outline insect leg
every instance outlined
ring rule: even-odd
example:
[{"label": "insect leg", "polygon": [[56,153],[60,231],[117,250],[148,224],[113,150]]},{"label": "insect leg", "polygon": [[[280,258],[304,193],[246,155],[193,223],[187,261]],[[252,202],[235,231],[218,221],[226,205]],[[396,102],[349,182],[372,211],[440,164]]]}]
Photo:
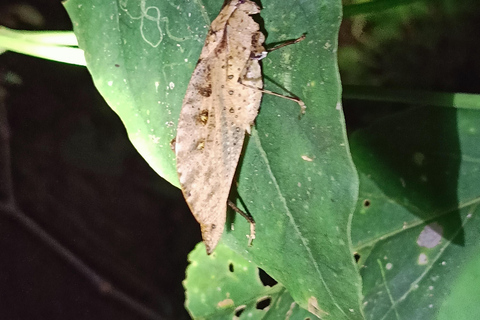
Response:
[{"label": "insect leg", "polygon": [[245,84],[241,82],[241,79],[239,79],[239,83],[247,87],[257,90],[261,92],[275,96],[289,100],[294,101],[299,104],[299,105],[301,109],[301,115],[306,113],[306,106],[305,104],[300,98],[296,97],[291,97],[287,96],[277,93],[264,89],[259,88]]},{"label": "insect leg", "polygon": [[[279,45],[265,51],[261,45],[252,40],[252,43],[254,43],[251,54],[250,60],[248,60],[238,80],[238,83],[255,90],[268,94],[294,101],[298,103],[301,109],[300,116],[305,114],[306,106],[304,102],[297,97],[293,97],[287,96],[264,89],[258,87],[262,86],[262,81],[255,81],[256,79],[251,79],[252,75],[257,77],[260,72],[260,66],[258,60],[259,60],[266,56],[266,53],[283,47],[287,45],[297,43],[305,39],[305,33],[299,38],[293,40],[287,41]],[[257,35],[252,38],[257,41],[261,41],[263,35],[260,33],[257,33]],[[259,38],[258,34],[260,34],[261,37]],[[258,86],[254,85],[258,83]],[[246,83],[242,82],[245,81]]]},{"label": "insect leg", "polygon": [[271,52],[275,50],[279,49],[288,45],[294,44],[299,42],[305,39],[306,35],[307,34],[303,34],[303,35],[296,39],[290,40],[282,43],[278,45],[271,48],[267,49],[267,52]]},{"label": "insect leg", "polygon": [[254,238],[255,240],[255,222],[252,216],[244,212],[235,205],[232,201],[228,200],[227,202],[228,204],[234,211],[242,216],[249,222],[250,226],[250,234],[248,237],[249,239],[248,246],[251,246],[253,241]]}]

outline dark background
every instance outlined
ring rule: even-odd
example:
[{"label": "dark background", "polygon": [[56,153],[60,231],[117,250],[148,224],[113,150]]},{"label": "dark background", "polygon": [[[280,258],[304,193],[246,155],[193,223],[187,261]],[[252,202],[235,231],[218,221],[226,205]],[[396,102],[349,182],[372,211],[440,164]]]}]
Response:
[{"label": "dark background", "polygon": [[[189,319],[183,306],[184,298],[182,283],[187,265],[187,255],[201,239],[198,225],[191,215],[179,189],[172,186],[157,175],[134,149],[119,118],[106,104],[95,88],[86,68],[62,64],[8,52],[0,55],[0,129],[2,133],[0,148],[0,178],[6,172],[11,172],[12,184],[6,178],[0,179],[0,202],[5,203],[13,195],[18,210],[1,210],[0,221],[0,319],[149,319],[146,315],[129,307],[135,301],[143,305],[136,310],[151,311],[157,319]],[[15,1],[0,4],[0,23],[16,29],[43,30],[72,30],[70,21],[60,1],[32,0],[30,8]],[[85,265],[69,263],[52,245],[41,240],[37,231],[31,229],[25,217],[29,218]],[[122,302],[117,300],[109,285],[125,293],[128,301]],[[99,275],[107,282],[92,281]]]},{"label": "dark background", "polygon": [[[67,65],[7,52],[0,56],[0,319],[187,319],[188,315],[183,306],[184,297],[182,283],[187,265],[187,255],[201,239],[198,226],[187,208],[180,191],[157,176],[131,145],[121,122],[95,89],[86,68]],[[476,93],[480,92],[480,51],[476,35],[480,32],[479,5],[474,1],[439,1],[422,2],[420,9],[412,8],[369,17],[356,17],[344,21],[340,34],[339,62],[343,82],[347,84]],[[39,30],[71,30],[71,22],[58,0],[30,0],[22,2],[11,0],[0,3],[0,24],[16,29]],[[405,106],[394,104],[343,101],[349,133],[381,116],[402,110]],[[118,290],[126,294],[119,301]]]}]

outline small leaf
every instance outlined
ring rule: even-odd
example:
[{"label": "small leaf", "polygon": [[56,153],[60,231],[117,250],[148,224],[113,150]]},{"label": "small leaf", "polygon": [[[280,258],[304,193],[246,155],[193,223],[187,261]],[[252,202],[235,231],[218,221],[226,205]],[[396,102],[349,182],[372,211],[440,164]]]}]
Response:
[{"label": "small leaf", "polygon": [[190,264],[187,270],[187,275],[183,284],[186,290],[186,301],[185,305],[194,319],[234,319],[234,316],[253,319],[299,319],[303,320],[308,317],[315,319],[314,315],[303,309],[296,304],[283,286],[278,284],[272,287],[263,285],[259,277],[259,268],[241,257],[223,244],[219,245],[211,256],[206,256],[204,243],[200,243],[189,255]]}]

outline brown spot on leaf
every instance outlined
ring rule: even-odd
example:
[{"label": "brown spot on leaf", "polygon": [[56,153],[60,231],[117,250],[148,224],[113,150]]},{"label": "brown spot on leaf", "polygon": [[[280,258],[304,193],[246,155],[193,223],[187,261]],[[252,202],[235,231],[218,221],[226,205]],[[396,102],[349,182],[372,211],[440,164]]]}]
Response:
[{"label": "brown spot on leaf", "polygon": [[223,300],[217,303],[217,307],[222,308],[226,308],[235,306],[234,305],[234,301],[231,299],[227,299]]},{"label": "brown spot on leaf", "polygon": [[324,318],[324,317],[329,315],[329,313],[321,309],[318,304],[317,298],[313,296],[311,296],[308,301],[308,311],[314,314],[320,318]]}]

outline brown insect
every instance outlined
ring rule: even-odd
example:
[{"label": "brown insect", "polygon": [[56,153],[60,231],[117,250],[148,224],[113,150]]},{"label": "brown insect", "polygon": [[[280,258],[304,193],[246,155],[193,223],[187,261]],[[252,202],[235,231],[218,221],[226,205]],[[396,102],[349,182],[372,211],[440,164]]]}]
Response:
[{"label": "brown insect", "polygon": [[[266,56],[267,52],[263,46],[265,37],[259,30],[259,26],[250,16],[259,13],[261,9],[251,0],[231,0],[221,11],[218,16],[212,23],[199,59],[188,86],[178,123],[175,149],[179,178],[183,194],[194,216],[201,226],[202,235],[208,255],[214,250],[223,232],[226,219],[227,201],[236,211],[242,213],[228,199],[229,194],[246,133],[250,133],[251,128],[258,113],[263,92],[283,97],[284,96],[264,90],[259,60]],[[254,237],[254,221],[250,216],[251,229],[250,242]],[[303,40],[305,36],[283,44],[270,50]],[[299,103],[303,111],[305,107],[302,101],[296,98],[284,97]]]}]

